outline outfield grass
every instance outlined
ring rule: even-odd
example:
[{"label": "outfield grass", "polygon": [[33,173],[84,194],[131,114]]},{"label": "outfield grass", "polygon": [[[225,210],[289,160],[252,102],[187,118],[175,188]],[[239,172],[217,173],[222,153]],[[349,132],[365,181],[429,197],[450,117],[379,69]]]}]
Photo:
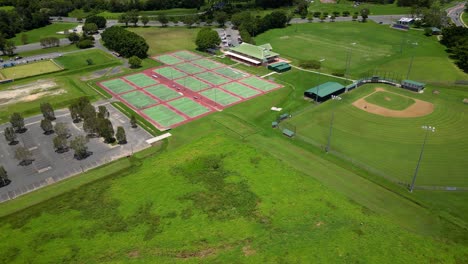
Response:
[{"label": "outfield grass", "polygon": [[198,28],[191,29],[170,27],[162,28],[151,27],[145,28],[139,27],[141,28],[128,28],[128,30],[132,31],[145,38],[145,39],[149,46],[148,54],[152,55],[156,55],[161,53],[165,53],[170,51],[181,50],[196,50],[195,42],[196,36],[199,30]]},{"label": "outfield grass", "polygon": [[397,110],[404,110],[416,102],[412,99],[413,98],[397,95],[397,94],[381,91],[372,94],[366,97],[365,100],[366,101],[370,103],[378,105],[384,107],[388,109]]},{"label": "outfield grass", "polygon": [[[107,53],[98,49],[90,49],[88,50],[82,51],[74,53],[67,54],[63,56],[56,59],[56,61],[62,65],[67,69],[72,70],[84,68],[86,67],[90,67],[94,65],[101,65],[120,62],[119,60]],[[92,64],[90,66],[87,61],[88,59],[92,60]]]},{"label": "outfield grass", "polygon": [[57,34],[56,32],[67,30],[71,30],[76,27],[79,23],[53,23],[41,28],[35,29],[28,31],[17,33],[15,37],[11,40],[15,41],[15,45],[23,45],[21,38],[22,33],[27,35],[28,43],[34,43],[39,42],[41,38],[50,37],[65,38],[68,36],[64,34]]},{"label": "outfield grass", "polygon": [[365,23],[349,22],[341,22],[339,23],[322,23],[296,24],[283,29],[270,30],[256,37],[257,44],[270,43],[276,52],[280,53],[282,57],[289,58],[295,64],[300,60],[322,60],[322,71],[329,73],[344,71],[346,67],[346,59],[349,53],[350,59],[349,75],[355,78],[362,77],[372,70],[395,72],[405,80],[411,60],[414,55],[411,71],[408,78],[428,83],[438,83],[451,84],[455,81],[467,79],[468,75],[457,68],[445,51],[445,47],[440,44],[435,37],[425,37],[421,31],[412,31],[405,32],[392,29],[385,25],[379,25],[372,22]]},{"label": "outfield grass", "polygon": [[[2,262],[11,263],[24,261],[45,262],[88,262],[93,259],[102,262],[124,262],[137,260],[143,262],[172,262],[182,259],[190,263],[199,262],[202,255],[204,261],[235,262],[242,260],[254,262],[294,262],[299,259],[304,262],[334,262],[338,259],[348,262],[367,260],[384,263],[389,261],[423,263],[429,259],[439,262],[457,262],[467,255],[467,249],[457,244],[449,244],[426,237],[415,235],[324,187],[312,178],[283,164],[265,151],[250,147],[239,141],[213,134],[208,137],[171,152],[139,160],[141,166],[134,166],[121,173],[99,180],[36,206],[1,219]],[[153,173],[156,166],[159,173]],[[317,164],[319,170],[324,165]]]},{"label": "outfield grass", "polygon": [[63,70],[52,61],[48,60],[46,61],[42,61],[26,64],[24,64],[12,67],[4,68],[0,70],[0,74],[4,76],[6,80],[7,79],[19,79],[33,76],[38,75],[54,72]]},{"label": "outfield grass", "polygon": [[466,26],[467,25],[468,27],[468,13],[466,12],[465,11],[462,15],[462,19]]}]

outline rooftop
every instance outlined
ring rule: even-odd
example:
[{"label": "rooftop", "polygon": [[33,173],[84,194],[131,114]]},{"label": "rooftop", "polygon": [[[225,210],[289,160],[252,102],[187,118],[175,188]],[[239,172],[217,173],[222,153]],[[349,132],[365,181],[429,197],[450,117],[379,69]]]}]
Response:
[{"label": "rooftop", "polygon": [[236,47],[232,47],[230,50],[235,52],[249,56],[263,61],[264,60],[271,57],[277,56],[280,54],[271,51],[271,48],[272,49],[270,44],[266,44],[259,46],[257,46],[250,44],[243,42],[245,43],[243,43]]},{"label": "rooftop", "polygon": [[344,86],[336,82],[327,82],[314,87],[309,89],[305,91],[307,93],[318,94],[319,97],[324,97],[329,95],[339,90],[344,88]]}]

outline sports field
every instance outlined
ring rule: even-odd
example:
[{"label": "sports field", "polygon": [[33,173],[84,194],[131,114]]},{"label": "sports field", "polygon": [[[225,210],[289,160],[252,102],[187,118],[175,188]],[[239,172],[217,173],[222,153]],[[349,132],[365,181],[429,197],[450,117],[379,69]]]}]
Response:
[{"label": "sports field", "polygon": [[180,63],[175,66],[176,68],[189,74],[194,74],[199,73],[205,71],[205,70],[192,64],[188,63]]},{"label": "sports field", "polygon": [[216,72],[223,75],[235,80],[243,78],[249,76],[244,73],[237,70],[231,69],[233,68],[223,67],[225,68],[220,68],[215,70],[215,72]]},{"label": "sports field", "polygon": [[212,88],[201,92],[202,95],[221,105],[225,106],[241,101],[242,99],[238,97],[232,95],[228,93],[221,89],[216,88]]},{"label": "sports field", "polygon": [[171,65],[183,62],[184,61],[180,59],[171,55],[167,55],[166,54],[162,55],[154,57],[154,59],[158,60],[165,64]]},{"label": "sports field", "polygon": [[203,58],[203,57],[192,52],[187,51],[183,50],[184,51],[178,51],[171,54],[186,61],[189,61],[197,59]]},{"label": "sports field", "polygon": [[131,91],[133,92],[126,93],[121,95],[121,98],[128,102],[130,104],[139,109],[147,107],[151,105],[157,104],[158,102],[144,93],[140,91]]},{"label": "sports field", "polygon": [[147,87],[145,90],[158,98],[164,101],[168,101],[181,96],[178,92],[175,91],[163,84],[158,84],[158,85]]},{"label": "sports field", "polygon": [[145,109],[142,112],[146,115],[152,120],[164,127],[171,127],[171,126],[181,122],[185,121],[184,117],[178,114],[164,105],[157,105],[157,106]]},{"label": "sports field", "polygon": [[196,117],[209,112],[211,111],[211,109],[202,105],[186,97],[181,97],[183,98],[178,99],[168,102],[168,104],[183,113],[192,118]]},{"label": "sports field", "polygon": [[380,91],[378,91],[366,97],[365,96],[365,101],[381,106],[382,106],[388,109],[397,110],[403,110],[407,108],[411,105],[415,103],[415,102],[412,98],[398,95],[398,94]]},{"label": "sports field", "polygon": [[153,72],[161,75],[171,80],[172,80],[188,75],[184,73],[171,67],[160,67],[162,68],[157,68],[153,70]]},{"label": "sports field", "polygon": [[136,86],[140,87],[144,87],[152,85],[159,83],[152,78],[144,74],[139,73],[134,75],[126,76],[125,79],[135,84]]},{"label": "sports field", "polygon": [[198,59],[200,60],[191,61],[191,63],[196,65],[200,66],[209,70],[215,69],[223,66],[223,65],[214,61],[207,59]]},{"label": "sports field", "polygon": [[136,88],[132,86],[126,82],[121,79],[112,79],[114,80],[106,81],[105,81],[100,84],[112,92],[116,94],[118,94],[130,91],[135,89]]},{"label": "sports field", "polygon": [[228,91],[237,95],[243,98],[246,98],[254,96],[259,94],[261,92],[260,91],[250,88],[242,84],[233,82],[235,83],[229,83],[221,86],[224,90]]},{"label": "sports field", "polygon": [[187,77],[181,78],[176,80],[175,82],[188,88],[193,91],[195,91],[197,92],[208,88],[211,87],[209,84],[193,77],[189,76]]},{"label": "sports field", "polygon": [[47,61],[43,61],[26,64],[0,69],[0,76],[4,75],[4,79],[18,79],[53,72],[59,71],[63,70],[52,61],[48,60]]},{"label": "sports field", "polygon": [[221,76],[221,75],[213,73],[214,72],[202,72],[204,73],[197,74],[196,77],[204,80],[214,85],[218,85],[229,82],[230,80]]},{"label": "sports field", "polygon": [[269,91],[275,89],[276,89],[280,86],[278,84],[271,82],[265,80],[254,76],[253,76],[240,80],[241,83],[246,84],[261,90],[264,91]]}]

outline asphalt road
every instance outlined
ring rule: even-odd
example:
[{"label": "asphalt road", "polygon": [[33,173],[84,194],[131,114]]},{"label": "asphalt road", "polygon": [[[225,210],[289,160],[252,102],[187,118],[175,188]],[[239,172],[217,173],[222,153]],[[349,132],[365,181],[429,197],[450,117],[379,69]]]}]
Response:
[{"label": "asphalt road", "polygon": [[465,3],[461,3],[457,5],[446,10],[447,12],[448,17],[452,20],[455,25],[458,26],[465,27],[465,26],[460,19],[460,16],[463,12],[465,7]]},{"label": "asphalt road", "polygon": [[[136,128],[131,128],[127,117],[111,105],[103,101],[94,105],[105,104],[110,113],[110,120],[112,121],[115,131],[117,126],[123,126],[126,132],[128,143],[124,145],[116,145],[112,146],[103,142],[101,138],[92,138],[88,144],[89,151],[94,152],[91,156],[81,161],[74,159],[73,154],[73,150],[60,154],[55,152],[52,141],[56,134],[44,135],[40,125],[40,121],[43,117],[40,115],[25,119],[27,132],[18,135],[19,144],[12,146],[5,141],[3,134],[4,128],[10,124],[0,125],[0,161],[7,171],[10,179],[12,181],[10,185],[0,188],[0,202],[10,199],[61,180],[75,175],[104,164],[116,159],[129,155],[133,152],[137,152],[150,146],[145,140],[152,138],[150,134],[140,127]],[[56,111],[57,122],[66,122],[73,136],[85,134],[82,128],[82,123],[74,124],[71,119],[68,110],[62,109]],[[14,157],[14,151],[19,146],[24,146],[32,151],[34,160],[32,164],[27,166],[20,166],[18,161]]]}]

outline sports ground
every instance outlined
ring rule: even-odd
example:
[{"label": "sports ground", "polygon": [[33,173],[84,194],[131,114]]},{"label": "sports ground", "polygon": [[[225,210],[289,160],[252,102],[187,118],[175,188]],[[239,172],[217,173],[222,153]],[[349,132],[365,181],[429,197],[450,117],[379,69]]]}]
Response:
[{"label": "sports ground", "polygon": [[264,94],[282,87],[278,84],[249,74],[191,52],[182,50],[153,57],[166,65],[160,67],[149,69],[139,73],[129,75],[114,79],[101,82],[98,85],[106,90],[156,126],[159,130],[165,130],[176,127],[182,124],[257,96]]},{"label": "sports ground", "polygon": [[54,72],[62,70],[63,69],[51,60],[46,60],[48,61],[43,61],[15,66],[7,68],[0,69],[0,79],[18,79],[38,75]]}]

